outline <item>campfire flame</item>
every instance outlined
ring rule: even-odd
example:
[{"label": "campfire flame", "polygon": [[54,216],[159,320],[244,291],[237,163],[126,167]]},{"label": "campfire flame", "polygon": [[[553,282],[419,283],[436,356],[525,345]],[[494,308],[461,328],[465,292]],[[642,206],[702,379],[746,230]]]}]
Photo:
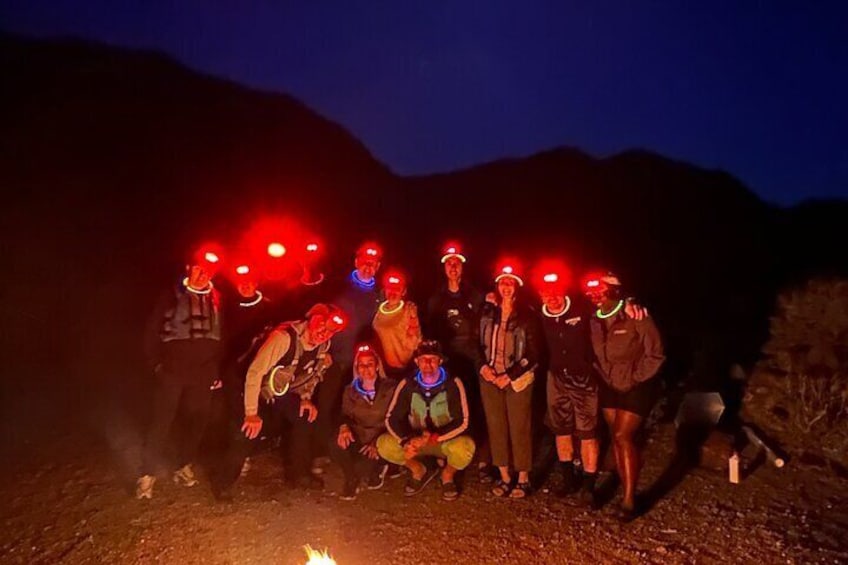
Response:
[{"label": "campfire flame", "polygon": [[303,547],[309,559],[305,565],[337,565],[336,561],[330,556],[327,549],[320,551],[315,550],[308,544]]}]

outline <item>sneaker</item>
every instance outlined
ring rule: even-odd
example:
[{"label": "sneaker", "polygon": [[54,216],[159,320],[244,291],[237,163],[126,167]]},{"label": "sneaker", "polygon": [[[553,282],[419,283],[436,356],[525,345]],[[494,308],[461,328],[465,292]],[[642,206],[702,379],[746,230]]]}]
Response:
[{"label": "sneaker", "polygon": [[366,487],[370,490],[377,490],[383,487],[385,482],[385,477],[388,470],[388,464],[383,464],[374,468],[370,474],[366,482]]},{"label": "sneaker", "polygon": [[405,473],[405,468],[393,463],[389,463],[387,467],[386,477],[390,479],[395,479],[400,477]]},{"label": "sneaker", "polygon": [[320,456],[313,459],[312,464],[311,470],[312,474],[317,475],[324,474],[325,470],[324,468],[329,465],[331,461],[329,457],[325,456]]},{"label": "sneaker", "polygon": [[408,479],[404,489],[404,496],[412,496],[417,494],[423,490],[426,486],[440,471],[438,467],[434,465],[433,469],[428,467],[424,474],[419,480],[411,476]]},{"label": "sneaker", "polygon": [[246,457],[243,463],[240,473],[240,477],[246,477],[251,467],[251,462],[250,457]]},{"label": "sneaker", "polygon": [[359,489],[358,485],[358,481],[346,481],[343,487],[342,491],[339,496],[339,500],[350,501],[355,500]]},{"label": "sneaker", "polygon": [[459,495],[458,486],[453,481],[449,482],[442,482],[442,496],[444,500],[452,501],[456,499]]},{"label": "sneaker", "polygon": [[562,481],[555,491],[555,495],[559,497],[563,497],[571,495],[577,492],[580,487],[580,477],[572,463],[569,462],[561,464],[562,476]]},{"label": "sneaker", "polygon": [[192,487],[199,483],[195,475],[191,464],[187,464],[173,473],[173,479],[174,483],[181,484],[186,487]]},{"label": "sneaker", "polygon": [[478,465],[478,479],[481,484],[490,484],[494,481],[493,470],[491,466],[487,464]]},{"label": "sneaker", "polygon": [[138,499],[152,499],[153,493],[153,488],[156,481],[156,477],[151,475],[143,475],[137,480],[136,497]]}]

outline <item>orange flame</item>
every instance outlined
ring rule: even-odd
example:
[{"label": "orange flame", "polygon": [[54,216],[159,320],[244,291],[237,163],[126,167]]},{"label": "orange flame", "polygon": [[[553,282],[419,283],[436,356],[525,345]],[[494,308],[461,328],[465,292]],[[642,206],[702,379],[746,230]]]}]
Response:
[{"label": "orange flame", "polygon": [[305,565],[337,565],[335,560],[330,556],[327,549],[321,551],[315,550],[308,544],[303,547],[309,559]]}]

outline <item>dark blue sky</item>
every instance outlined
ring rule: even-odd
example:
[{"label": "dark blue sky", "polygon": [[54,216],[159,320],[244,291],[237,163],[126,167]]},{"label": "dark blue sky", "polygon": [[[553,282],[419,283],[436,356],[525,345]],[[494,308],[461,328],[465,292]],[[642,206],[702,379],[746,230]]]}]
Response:
[{"label": "dark blue sky", "polygon": [[705,166],[728,170],[769,201],[790,204],[805,198],[848,195],[848,2],[784,2],[776,0],[607,2],[383,1],[293,2],[180,0],[171,2],[116,0],[71,1],[3,0],[0,24],[6,30],[39,36],[76,35],[116,44],[161,49],[195,68],[264,89],[288,92],[353,132],[383,161],[401,175],[443,171],[506,156],[521,156],[558,145],[573,145],[599,157],[637,146]]}]

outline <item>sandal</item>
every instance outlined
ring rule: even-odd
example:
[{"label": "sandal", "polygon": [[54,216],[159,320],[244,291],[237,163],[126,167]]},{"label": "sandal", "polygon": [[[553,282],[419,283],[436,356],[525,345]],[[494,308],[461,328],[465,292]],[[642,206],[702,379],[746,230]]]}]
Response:
[{"label": "sandal", "polygon": [[509,494],[510,498],[520,499],[528,496],[531,488],[530,482],[518,482],[513,488]]},{"label": "sandal", "polygon": [[510,496],[511,489],[510,484],[506,482],[499,478],[495,482],[491,492],[494,496],[499,497],[506,497]]}]

